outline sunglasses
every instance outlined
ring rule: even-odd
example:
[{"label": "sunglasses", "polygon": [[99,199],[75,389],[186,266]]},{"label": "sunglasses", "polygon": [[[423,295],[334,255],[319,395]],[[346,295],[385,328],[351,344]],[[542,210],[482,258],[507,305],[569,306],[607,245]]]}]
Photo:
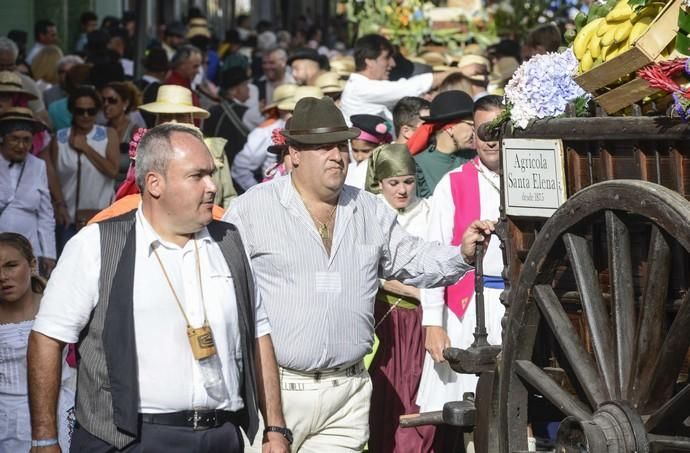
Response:
[{"label": "sunglasses", "polygon": [[103,97],[103,99],[107,104],[111,105],[115,105],[120,102],[118,98],[114,97]]},{"label": "sunglasses", "polygon": [[77,116],[82,116],[86,115],[91,116],[95,116],[99,110],[95,108],[83,108],[75,107],[74,110],[74,115]]}]

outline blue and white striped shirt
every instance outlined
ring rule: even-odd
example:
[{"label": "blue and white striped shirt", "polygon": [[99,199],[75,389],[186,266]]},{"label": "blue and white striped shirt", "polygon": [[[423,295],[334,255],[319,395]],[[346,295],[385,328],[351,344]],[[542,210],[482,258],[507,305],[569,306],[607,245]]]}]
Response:
[{"label": "blue and white striped shirt", "polygon": [[454,282],[471,267],[463,261],[459,248],[427,242],[406,233],[396,220],[396,214],[374,195],[345,185],[338,202],[330,257],[301,198],[294,188],[289,175],[254,187],[233,202],[223,219],[238,226],[254,270],[258,287],[272,327],[272,337],[279,366],[304,371],[335,368],[360,361],[370,350],[373,342],[374,302],[379,283],[378,277],[398,280],[417,287],[446,286]]}]

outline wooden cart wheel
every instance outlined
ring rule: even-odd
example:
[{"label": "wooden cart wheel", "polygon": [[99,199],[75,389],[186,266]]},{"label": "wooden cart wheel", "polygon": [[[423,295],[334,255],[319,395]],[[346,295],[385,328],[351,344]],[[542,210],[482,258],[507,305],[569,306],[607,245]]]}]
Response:
[{"label": "wooden cart wheel", "polygon": [[[679,194],[656,184],[629,180],[614,180],[593,185],[576,193],[546,223],[530,248],[519,277],[508,296],[509,312],[500,367],[499,427],[502,453],[527,452],[527,428],[549,420],[560,422],[556,443],[556,452],[626,453],[631,452],[690,451],[690,428],[686,425],[690,412],[690,386],[676,381],[688,369],[684,364],[690,345],[690,306],[687,275],[677,278],[679,262],[687,271],[690,260],[690,203]],[[568,312],[574,299],[581,310],[582,329],[578,331]],[[563,279],[569,279],[576,292],[559,292],[566,284]]]}]

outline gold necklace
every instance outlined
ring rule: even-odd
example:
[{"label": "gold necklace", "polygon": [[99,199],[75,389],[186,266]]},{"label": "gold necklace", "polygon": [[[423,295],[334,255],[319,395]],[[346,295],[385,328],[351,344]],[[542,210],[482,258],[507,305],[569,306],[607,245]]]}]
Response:
[{"label": "gold necklace", "polygon": [[337,207],[337,202],[331,211],[326,220],[326,222],[321,222],[311,211],[304,200],[304,198],[301,193],[293,181],[293,186],[300,197],[307,211],[317,225],[317,232],[324,242],[325,241],[329,240],[330,235],[329,234],[328,225],[331,221]]}]

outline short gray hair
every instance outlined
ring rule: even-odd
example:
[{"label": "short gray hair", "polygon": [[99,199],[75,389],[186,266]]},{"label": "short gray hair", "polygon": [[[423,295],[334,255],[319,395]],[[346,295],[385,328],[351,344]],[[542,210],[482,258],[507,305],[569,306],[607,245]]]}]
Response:
[{"label": "short gray hair", "polygon": [[150,172],[166,173],[169,162],[173,156],[173,146],[171,142],[171,137],[173,133],[178,133],[189,134],[204,143],[204,138],[201,132],[195,127],[188,125],[177,123],[163,123],[147,131],[137,146],[137,153],[135,161],[135,172],[136,182],[142,193],[144,192],[146,175]]},{"label": "short gray hair", "polygon": [[17,59],[19,51],[17,46],[15,42],[10,39],[6,37],[2,36],[0,39],[0,52],[11,52],[13,55],[15,60]]},{"label": "short gray hair", "polygon": [[171,68],[175,69],[184,63],[192,57],[192,55],[197,54],[201,55],[202,53],[200,49],[192,45],[183,45],[178,48],[172,58],[170,64]]}]

